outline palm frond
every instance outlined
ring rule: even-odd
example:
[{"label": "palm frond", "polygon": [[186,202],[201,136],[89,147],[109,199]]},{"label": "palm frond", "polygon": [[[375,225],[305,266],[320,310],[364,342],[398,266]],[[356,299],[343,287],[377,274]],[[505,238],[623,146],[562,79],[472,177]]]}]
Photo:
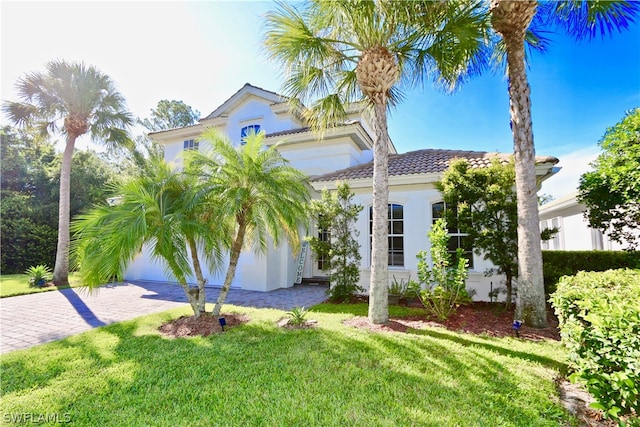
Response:
[{"label": "palm frond", "polygon": [[551,2],[541,2],[538,12],[547,26],[561,28],[569,34],[579,40],[587,38],[591,39],[599,36],[603,37],[627,29],[636,19],[640,13],[640,3],[636,1],[622,1],[618,0],[598,1],[574,0],[564,0]]}]

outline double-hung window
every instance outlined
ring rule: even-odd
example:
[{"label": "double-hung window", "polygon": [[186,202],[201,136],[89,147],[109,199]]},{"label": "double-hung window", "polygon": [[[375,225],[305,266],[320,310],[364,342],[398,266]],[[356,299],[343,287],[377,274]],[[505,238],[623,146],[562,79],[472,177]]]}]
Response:
[{"label": "double-hung window", "polygon": [[[452,254],[455,262],[456,260],[457,249],[460,248],[463,250],[463,256],[469,261],[468,265],[471,270],[473,267],[473,248],[469,237],[467,233],[463,233],[457,226],[455,222],[452,224],[448,222],[448,231],[449,237],[448,248],[448,252]],[[443,202],[440,202],[432,204],[432,224],[435,224],[436,221],[441,218],[445,218],[445,209],[452,209]]]},{"label": "double-hung window", "polygon": [[[403,206],[398,204],[388,204],[388,266],[404,267],[404,217]],[[373,209],[371,206],[369,210],[370,238],[370,242],[371,242],[373,222]]]},{"label": "double-hung window", "polygon": [[[328,255],[323,254],[317,257],[317,266],[318,270],[324,271],[329,270],[329,262]],[[318,239],[322,242],[329,244],[330,240],[330,233],[328,230],[320,229],[318,232]]]},{"label": "double-hung window", "polygon": [[199,147],[199,141],[191,139],[192,140],[185,140],[183,143],[183,150],[186,151],[193,150],[198,151]]}]

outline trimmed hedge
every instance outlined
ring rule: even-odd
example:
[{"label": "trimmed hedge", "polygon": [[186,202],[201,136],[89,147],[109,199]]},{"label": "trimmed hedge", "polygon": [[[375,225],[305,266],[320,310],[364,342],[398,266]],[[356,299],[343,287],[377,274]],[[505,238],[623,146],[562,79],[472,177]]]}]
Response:
[{"label": "trimmed hedge", "polygon": [[544,273],[544,280],[545,290],[547,294],[555,293],[556,285],[562,276],[572,276],[581,271],[604,271],[612,269],[622,269],[627,268],[636,269],[640,269],[640,251],[542,251]]},{"label": "trimmed hedge", "polygon": [[[620,417],[634,413],[640,414],[640,270],[625,269],[602,272],[581,272],[572,277],[564,277],[558,284],[557,290],[552,296],[551,301],[558,317],[563,344],[569,349],[569,365],[574,371],[570,378],[583,380],[588,390],[597,401],[591,406],[604,411],[605,416],[620,420]],[[630,419],[631,425],[640,425],[640,418]]]}]

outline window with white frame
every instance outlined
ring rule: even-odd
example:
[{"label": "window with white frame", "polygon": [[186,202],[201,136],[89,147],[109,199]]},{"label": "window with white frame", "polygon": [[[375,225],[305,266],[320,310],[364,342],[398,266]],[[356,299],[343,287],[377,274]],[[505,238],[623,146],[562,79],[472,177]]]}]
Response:
[{"label": "window with white frame", "polygon": [[193,150],[198,151],[199,147],[199,142],[200,141],[191,139],[192,140],[185,140],[183,143],[183,150],[186,151]]},{"label": "window with white frame", "polygon": [[[329,270],[329,260],[327,255],[323,254],[317,257],[317,268],[322,271]],[[330,242],[330,234],[329,230],[319,229],[318,234],[318,239],[322,242]]]},{"label": "window with white frame", "polygon": [[[404,217],[403,206],[398,204],[388,204],[388,266],[404,267]],[[372,239],[373,217],[373,209],[371,206],[369,210],[370,238],[370,244]]]},{"label": "window with white frame", "polygon": [[260,125],[255,124],[253,125],[246,126],[241,129],[241,145],[245,145],[246,143],[246,137],[253,134],[258,134],[260,131]]},{"label": "window with white frame", "polygon": [[563,240],[562,221],[562,217],[555,217],[550,219],[540,221],[540,230],[543,231],[549,229],[557,228],[559,231],[553,235],[554,236],[550,239],[542,242],[542,250],[564,250]]},{"label": "window with white frame", "polygon": [[[457,249],[459,248],[463,250],[463,255],[468,261],[468,267],[472,270],[474,265],[473,258],[473,249],[471,241],[467,233],[463,233],[457,226],[457,224],[448,223],[448,231],[449,237],[448,248],[448,252],[453,255],[454,262],[456,261],[457,253]],[[440,218],[445,218],[445,209],[452,209],[443,202],[439,202],[432,204],[432,225]]]}]

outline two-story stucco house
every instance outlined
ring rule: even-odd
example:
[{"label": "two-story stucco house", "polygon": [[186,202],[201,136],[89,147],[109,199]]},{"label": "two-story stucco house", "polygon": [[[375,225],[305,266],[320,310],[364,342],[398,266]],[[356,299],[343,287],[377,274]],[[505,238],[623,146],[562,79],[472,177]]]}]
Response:
[{"label": "two-story stucco house", "polygon": [[[242,137],[250,131],[265,131],[267,145],[282,141],[278,151],[293,165],[308,175],[318,198],[323,189],[334,189],[338,180],[347,182],[355,194],[354,202],[364,206],[356,225],[362,258],[360,286],[367,288],[370,274],[370,228],[372,197],[373,152],[372,127],[366,117],[356,112],[350,115],[348,121],[325,132],[321,140],[308,128],[297,113],[291,111],[286,98],[270,91],[247,84],[194,126],[152,133],[150,137],[164,145],[166,160],[179,163],[183,150],[200,149],[197,138],[206,127],[215,127],[228,135],[234,143],[241,144]],[[429,249],[427,233],[434,221],[441,216],[444,206],[441,196],[434,186],[452,158],[463,157],[479,167],[488,166],[494,156],[509,157],[502,154],[477,151],[426,149],[399,154],[391,143],[389,162],[390,205],[389,231],[389,279],[416,278],[417,252]],[[308,252],[302,260],[285,244],[271,248],[266,255],[260,256],[248,251],[241,256],[233,286],[244,289],[264,291],[293,286],[297,279],[314,277],[326,275],[320,268],[321,264]],[[473,248],[465,246],[464,233],[451,233],[450,249],[463,248],[471,262],[468,287],[476,290],[475,299],[487,301],[491,282],[497,287],[503,278],[484,276],[485,270],[493,266],[473,252]],[[163,266],[143,251],[131,265],[125,277],[130,280],[171,280],[165,273]],[[538,157],[537,162],[538,182],[552,176],[557,159],[553,157]],[[209,274],[208,285],[222,285],[223,275]]]}]

